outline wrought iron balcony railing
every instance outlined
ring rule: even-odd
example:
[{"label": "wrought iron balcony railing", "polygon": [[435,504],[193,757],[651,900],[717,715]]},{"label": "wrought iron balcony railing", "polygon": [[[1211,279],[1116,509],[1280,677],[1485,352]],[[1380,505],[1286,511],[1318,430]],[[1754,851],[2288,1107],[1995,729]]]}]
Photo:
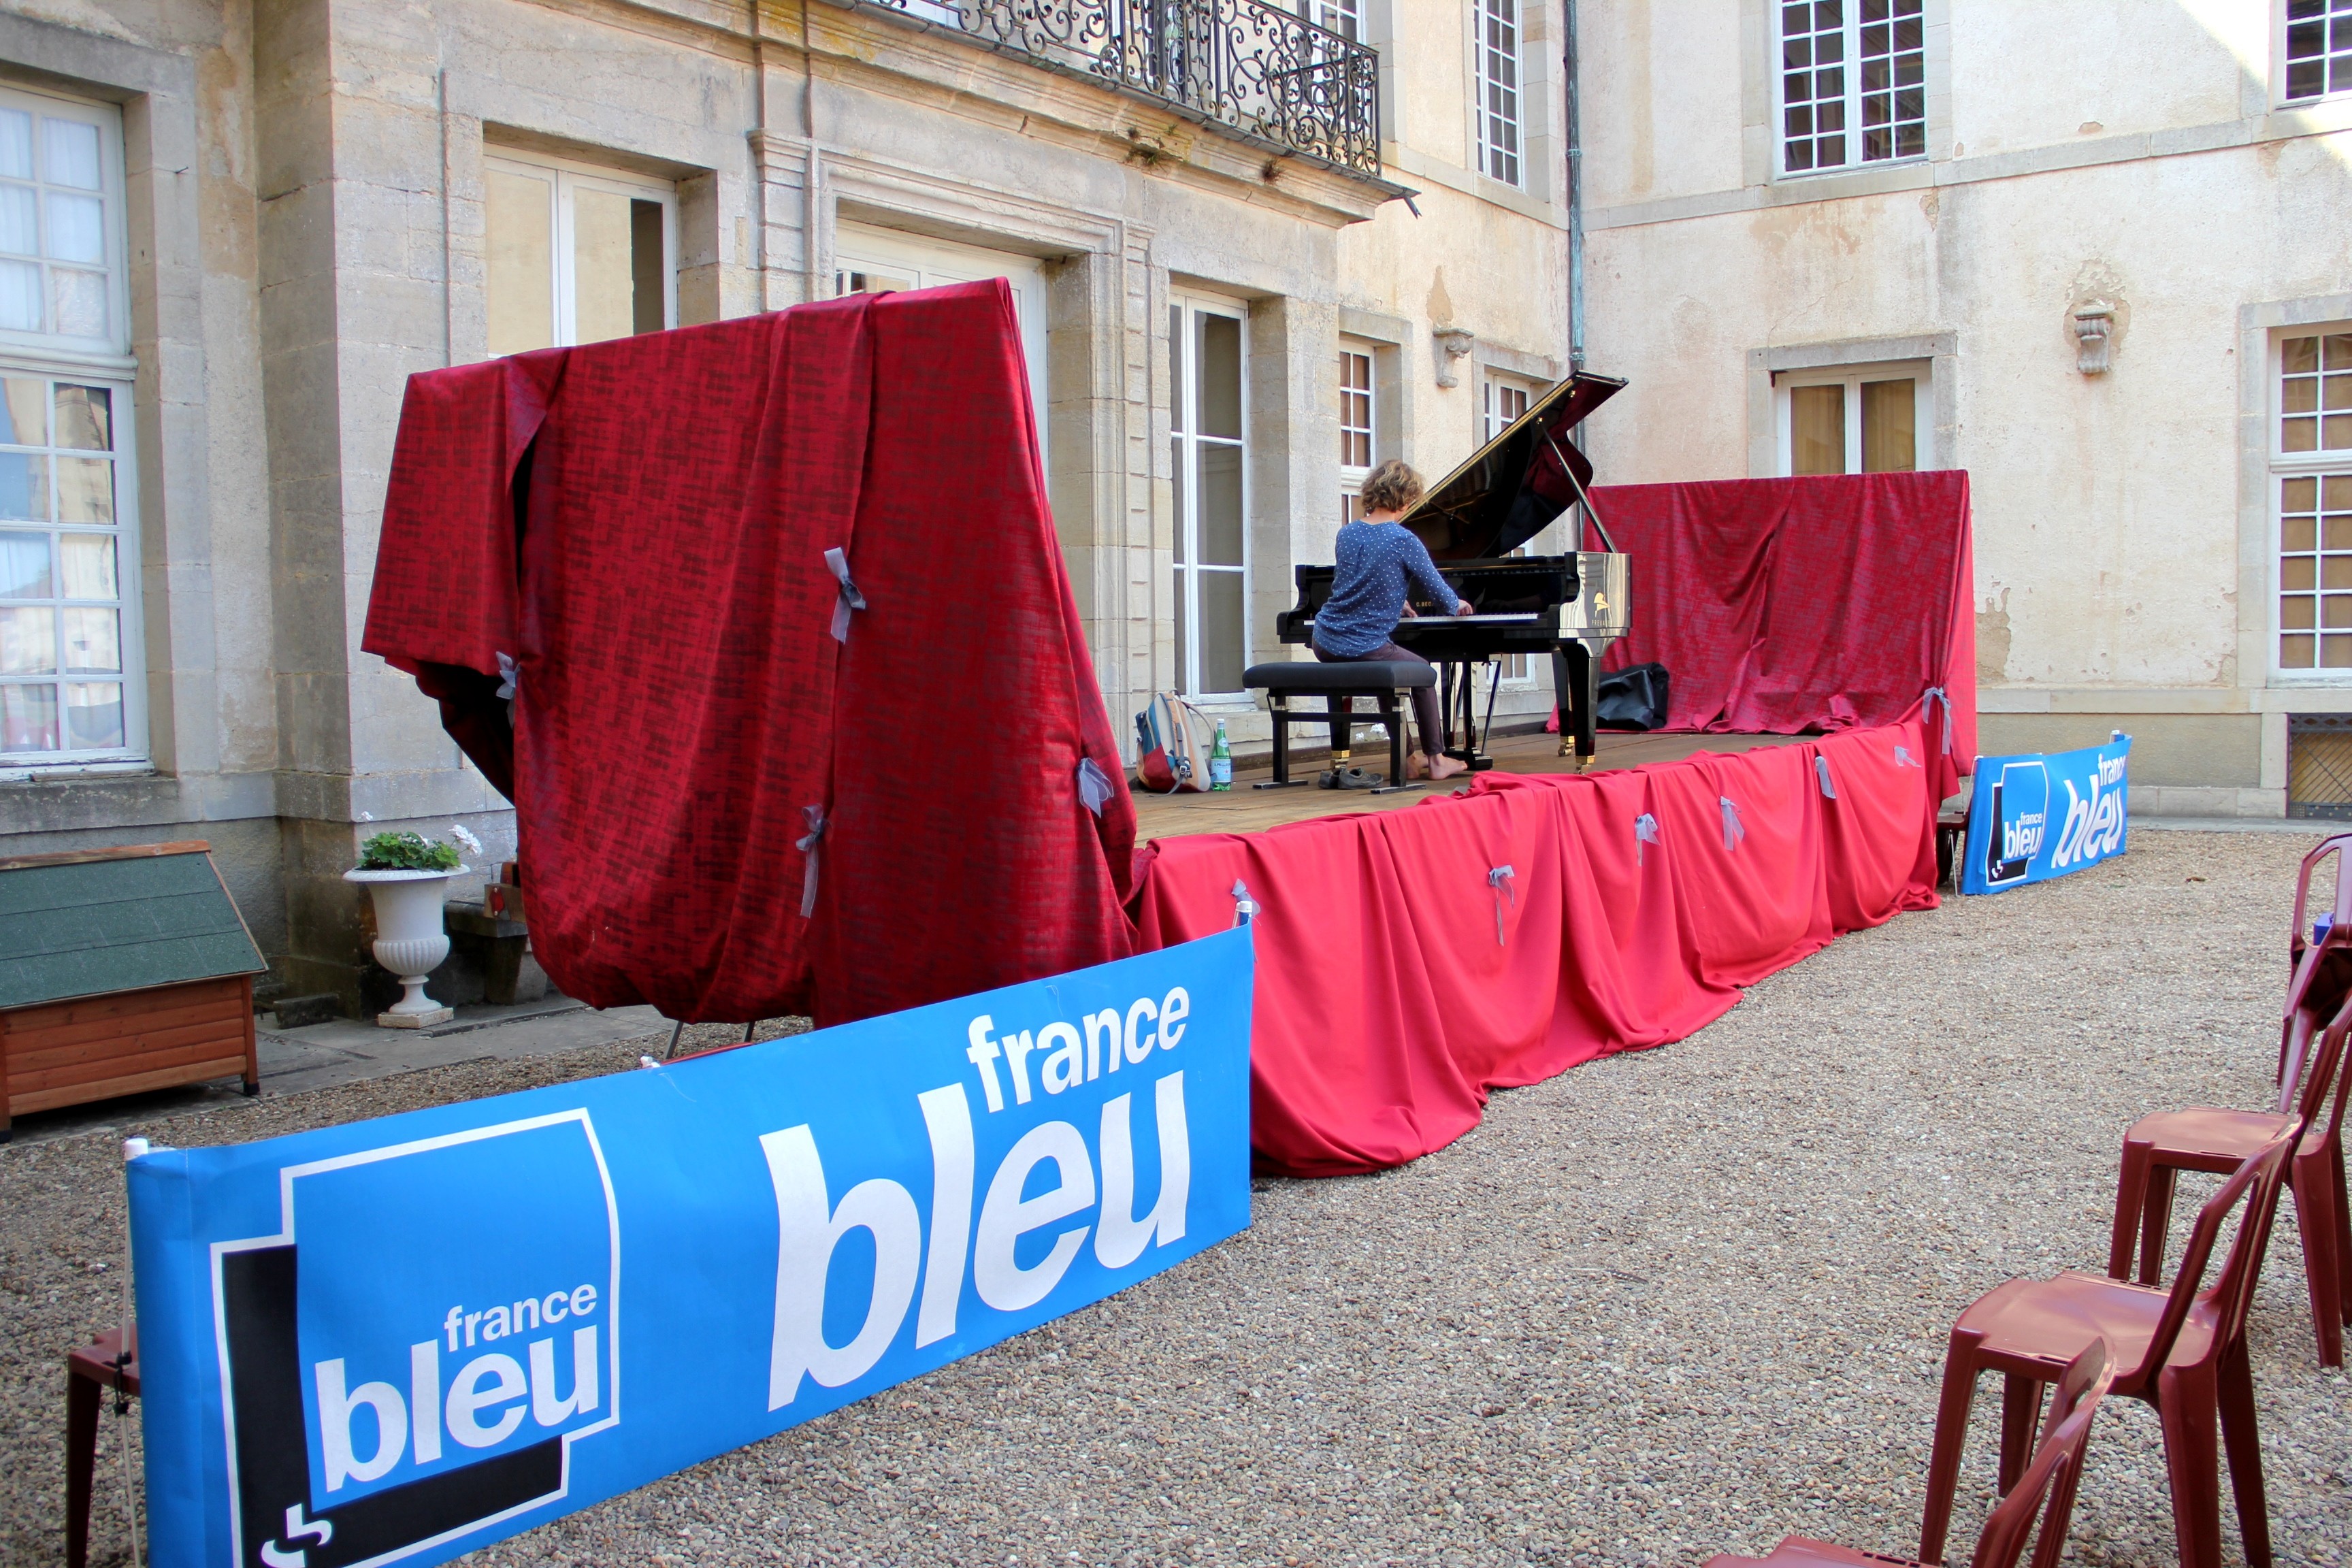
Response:
[{"label": "wrought iron balcony railing", "polygon": [[1265,0],[880,0],[911,16],[1035,57],[1041,61],[1150,95],[1256,137],[1363,174],[1380,174],[1377,56],[1371,48]]}]

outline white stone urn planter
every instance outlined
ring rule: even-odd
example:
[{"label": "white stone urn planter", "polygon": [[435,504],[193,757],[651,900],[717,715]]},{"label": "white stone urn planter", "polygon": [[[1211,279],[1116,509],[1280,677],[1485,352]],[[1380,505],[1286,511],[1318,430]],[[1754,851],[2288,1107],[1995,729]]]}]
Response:
[{"label": "white stone urn planter", "polygon": [[376,1020],[380,1026],[422,1028],[452,1020],[454,1010],[433,1001],[423,991],[427,975],[447,957],[451,946],[445,924],[446,887],[450,879],[469,869],[462,866],[446,870],[401,869],[352,869],[344,873],[344,880],[366,886],[373,900],[377,930],[373,950],[375,960],[402,982],[404,997]]}]

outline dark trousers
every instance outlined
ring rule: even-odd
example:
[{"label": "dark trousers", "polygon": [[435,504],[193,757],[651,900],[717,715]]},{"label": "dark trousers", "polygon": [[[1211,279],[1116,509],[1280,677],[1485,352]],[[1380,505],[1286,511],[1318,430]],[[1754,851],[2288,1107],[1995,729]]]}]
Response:
[{"label": "dark trousers", "polygon": [[[1437,692],[1433,685],[1410,689],[1421,751],[1431,756],[1436,755],[1443,732]],[[1429,665],[1428,659],[1391,641],[1367,652],[1352,656],[1334,655],[1318,647],[1314,649],[1318,662],[1406,662]],[[1335,717],[1353,713],[1353,698],[1342,696],[1327,697],[1328,709]],[[1340,725],[1331,726],[1331,747],[1336,752],[1349,748]]]}]

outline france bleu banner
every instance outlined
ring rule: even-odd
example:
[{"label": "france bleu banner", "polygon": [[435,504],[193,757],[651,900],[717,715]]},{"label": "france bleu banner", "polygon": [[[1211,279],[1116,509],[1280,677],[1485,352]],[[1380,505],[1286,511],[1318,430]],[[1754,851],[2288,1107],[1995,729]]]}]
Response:
[{"label": "france bleu banner", "polygon": [[642,1070],[233,1147],[152,1152],[129,1163],[152,1559],[162,1568],[335,1568],[436,1563],[804,1421],[1096,1301],[1249,1226],[1248,1054],[1254,959],[1244,929],[1055,979]]},{"label": "france bleu banner", "polygon": [[1967,847],[1959,889],[1966,894],[1991,893],[2072,872],[2126,851],[2130,737],[2118,731],[2108,744],[2063,753],[1981,757],[1977,762],[1967,829]]}]

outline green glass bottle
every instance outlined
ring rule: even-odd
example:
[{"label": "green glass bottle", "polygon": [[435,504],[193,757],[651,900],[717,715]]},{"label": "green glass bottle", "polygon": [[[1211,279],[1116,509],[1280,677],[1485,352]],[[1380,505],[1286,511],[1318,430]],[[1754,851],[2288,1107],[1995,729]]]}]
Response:
[{"label": "green glass bottle", "polygon": [[1213,791],[1230,791],[1232,787],[1233,769],[1232,756],[1223,722],[1221,719],[1217,723],[1214,739],[1209,760],[1210,787]]}]

